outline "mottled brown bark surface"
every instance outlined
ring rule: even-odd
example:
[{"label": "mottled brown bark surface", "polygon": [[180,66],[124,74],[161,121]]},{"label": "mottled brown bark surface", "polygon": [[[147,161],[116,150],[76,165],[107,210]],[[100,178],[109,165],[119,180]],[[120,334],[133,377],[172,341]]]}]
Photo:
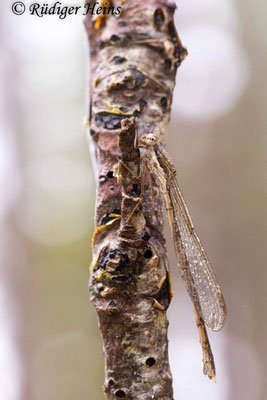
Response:
[{"label": "mottled brown bark surface", "polygon": [[108,399],[173,399],[171,374],[168,361],[167,321],[166,314],[171,298],[170,284],[163,229],[162,205],[161,196],[157,195],[157,180],[152,176],[155,198],[153,202],[149,181],[145,181],[144,196],[140,204],[141,189],[140,178],[140,152],[134,145],[135,138],[158,129],[161,134],[161,143],[163,144],[170,113],[176,70],[186,53],[181,44],[173,24],[174,3],[166,1],[112,1],[112,7],[122,6],[121,16],[87,17],[85,23],[89,38],[91,59],[90,74],[90,132],[96,148],[98,186],[96,208],[96,229],[93,240],[93,260],[90,273],[91,300],[95,305],[103,340],[106,369],[104,391]]}]

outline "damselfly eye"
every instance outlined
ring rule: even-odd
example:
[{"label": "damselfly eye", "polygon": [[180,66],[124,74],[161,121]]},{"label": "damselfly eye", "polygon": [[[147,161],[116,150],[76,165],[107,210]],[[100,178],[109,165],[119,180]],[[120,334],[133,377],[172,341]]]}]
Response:
[{"label": "damselfly eye", "polygon": [[155,134],[150,134],[143,136],[140,140],[140,142],[146,146],[152,146],[156,143],[156,139],[154,135]]},{"label": "damselfly eye", "polygon": [[154,134],[151,133],[147,135],[146,138],[146,142],[150,145],[152,145],[156,143],[156,138]]},{"label": "damselfly eye", "polygon": [[146,135],[140,138],[140,143],[146,145],[148,144],[147,137]]}]

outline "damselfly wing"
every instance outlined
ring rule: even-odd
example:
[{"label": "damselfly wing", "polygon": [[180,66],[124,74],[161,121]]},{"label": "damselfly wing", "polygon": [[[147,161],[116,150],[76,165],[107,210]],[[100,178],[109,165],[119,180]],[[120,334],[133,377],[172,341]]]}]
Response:
[{"label": "damselfly wing", "polygon": [[221,329],[224,324],[226,316],[226,307],[220,287],[207,256],[194,228],[187,206],[178,185],[176,178],[176,172],[166,156],[160,149],[157,143],[156,135],[150,134],[140,139],[141,147],[145,149],[143,156],[144,163],[150,170],[154,171],[155,176],[159,179],[160,187],[165,199],[167,209],[170,223],[172,229],[174,242],[178,263],[181,269],[181,274],[187,290],[194,305],[204,322],[206,326],[215,331]]},{"label": "damselfly wing", "polygon": [[173,231],[173,236],[177,259],[181,269],[181,274],[190,297],[203,319],[206,326],[216,331],[222,328],[224,324],[226,316],[226,307],[220,287],[206,254],[194,228],[187,206],[177,183],[175,171],[165,155],[160,151],[158,146],[155,144],[154,149],[160,166],[164,172],[166,177],[166,200],[170,223]]}]

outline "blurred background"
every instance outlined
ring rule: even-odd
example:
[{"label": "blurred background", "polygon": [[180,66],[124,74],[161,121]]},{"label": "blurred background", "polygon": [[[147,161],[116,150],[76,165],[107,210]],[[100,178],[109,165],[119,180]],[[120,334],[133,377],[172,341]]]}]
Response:
[{"label": "blurred background", "polygon": [[[103,400],[102,385],[104,377],[104,364],[101,341],[94,309],[89,302],[87,288],[93,226],[95,187],[86,133],[83,123],[88,107],[88,48],[81,15],[60,20],[55,16],[40,18],[27,15],[15,16],[11,11],[12,0],[0,0],[0,216],[1,225],[0,336],[0,398],[4,400]],[[242,0],[187,0],[179,3],[175,18],[180,37],[190,53],[178,71],[168,140],[169,152],[178,172],[178,177],[198,232],[208,253],[222,287],[228,307],[228,321],[223,331],[209,334],[217,366],[217,385],[210,382],[202,373],[201,351],[191,305],[177,271],[171,237],[167,231],[174,296],[168,315],[170,320],[169,337],[170,359],[174,382],[175,399],[192,400],[198,398],[209,400],[266,400],[267,346],[266,280],[267,238],[266,208],[267,192],[266,161],[267,137],[265,133],[267,100],[266,83],[267,53],[266,2]]]}]

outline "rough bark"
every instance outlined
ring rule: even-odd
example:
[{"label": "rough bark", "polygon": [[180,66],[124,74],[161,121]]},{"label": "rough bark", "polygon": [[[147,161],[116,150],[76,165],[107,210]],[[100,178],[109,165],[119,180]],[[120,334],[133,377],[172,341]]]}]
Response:
[{"label": "rough bark", "polygon": [[[96,150],[98,184],[96,208],[96,229],[93,240],[93,260],[90,272],[90,282],[91,300],[95,306],[103,340],[106,370],[104,389],[107,399],[173,399],[172,382],[168,359],[167,322],[166,313],[172,296],[163,230],[162,199],[157,194],[157,181],[153,175],[145,182],[144,197],[140,205],[141,188],[140,179],[140,153],[134,144],[135,139],[156,129],[160,131],[162,146],[169,120],[176,70],[187,53],[180,42],[173,23],[174,4],[166,0],[142,1],[134,0],[122,2],[116,0],[111,3],[115,7],[122,6],[121,16],[87,16],[85,23],[90,43],[90,131]],[[153,200],[151,185],[155,194]]]}]

